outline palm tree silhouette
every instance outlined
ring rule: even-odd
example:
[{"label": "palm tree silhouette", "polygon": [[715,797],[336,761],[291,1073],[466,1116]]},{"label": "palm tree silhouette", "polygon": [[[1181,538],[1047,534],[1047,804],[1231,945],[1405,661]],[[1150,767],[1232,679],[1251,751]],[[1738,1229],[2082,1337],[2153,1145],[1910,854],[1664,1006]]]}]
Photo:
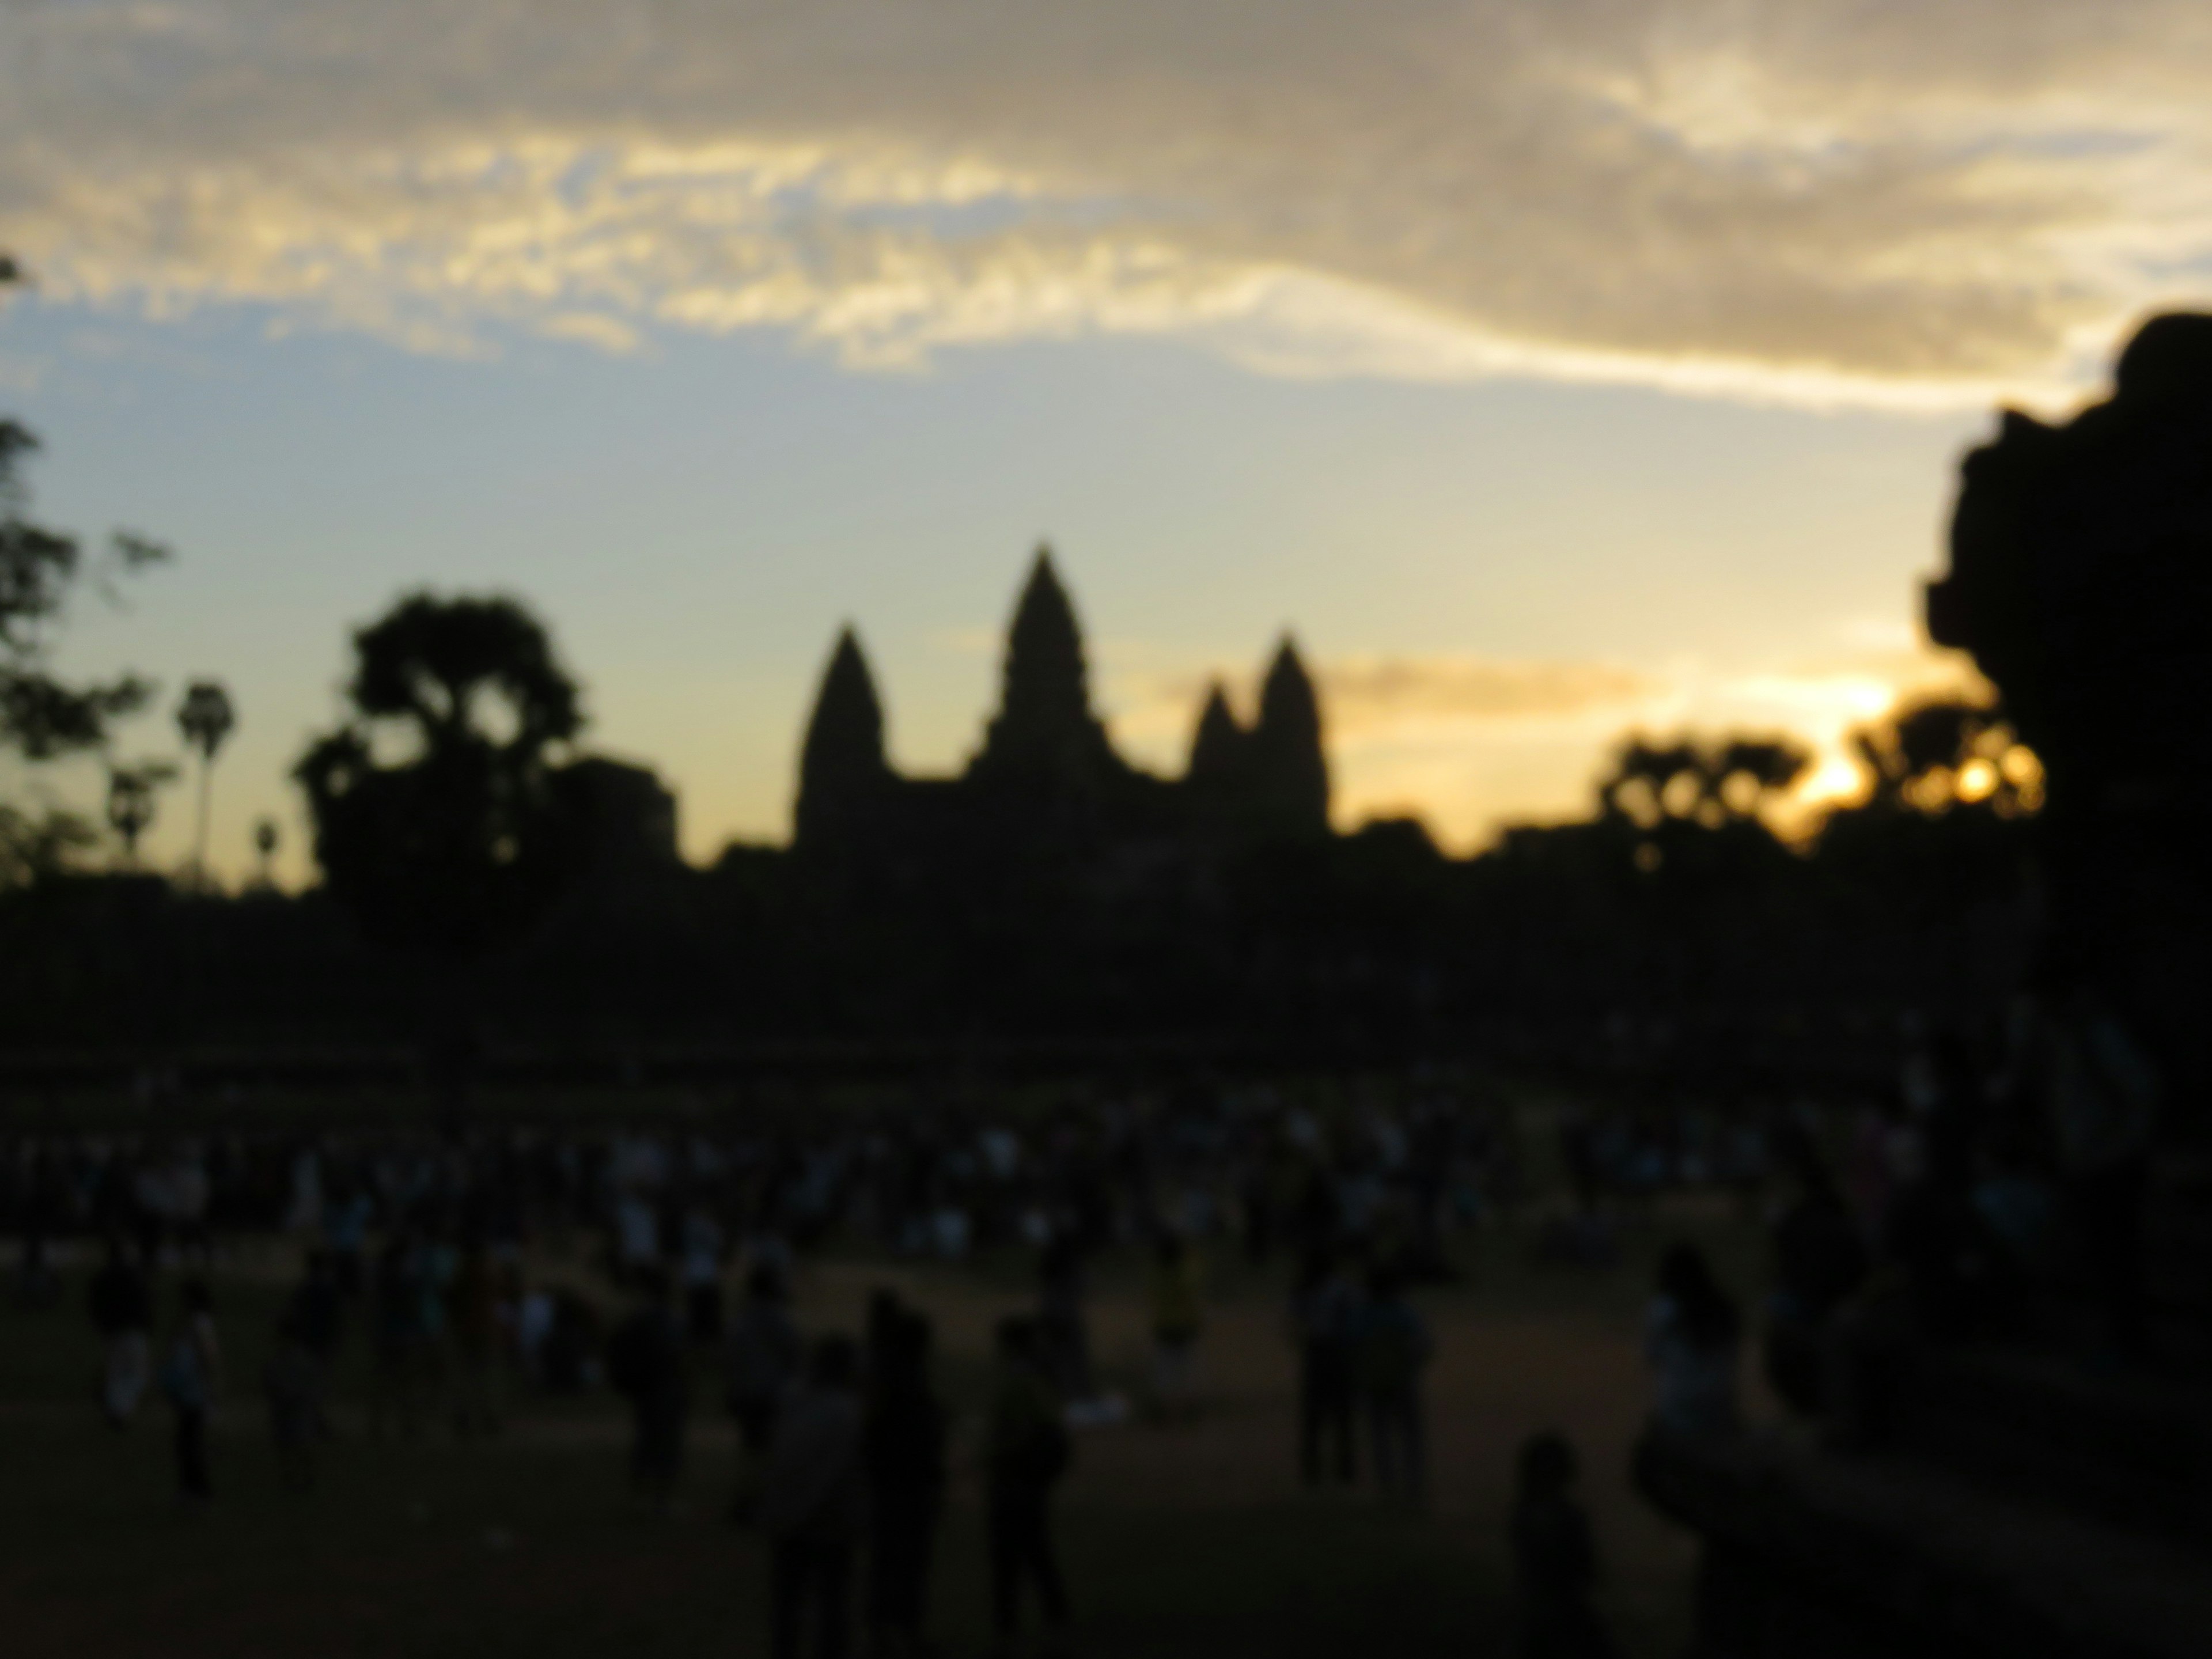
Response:
[{"label": "palm tree silhouette", "polygon": [[139,840],[155,818],[158,787],[175,776],[175,769],[165,762],[151,762],[111,769],[106,810],[108,822],[123,841],[125,863],[136,867]]},{"label": "palm tree silhouette", "polygon": [[195,881],[204,884],[207,879],[206,856],[208,842],[212,765],[216,754],[236,724],[234,712],[226,688],[217,680],[198,680],[190,685],[177,709],[176,720],[188,749],[197,750],[200,757],[200,786],[193,868]]}]

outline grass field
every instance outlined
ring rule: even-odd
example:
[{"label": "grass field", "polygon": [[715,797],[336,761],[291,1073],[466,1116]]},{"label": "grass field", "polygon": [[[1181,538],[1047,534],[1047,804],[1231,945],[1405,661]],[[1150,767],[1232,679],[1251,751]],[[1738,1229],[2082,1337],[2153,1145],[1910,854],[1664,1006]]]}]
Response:
[{"label": "grass field", "polygon": [[[506,1431],[492,1443],[373,1442],[362,1430],[360,1334],[351,1332],[337,1394],[340,1432],[311,1494],[281,1488],[255,1382],[289,1263],[273,1251],[228,1260],[215,1284],[234,1380],[215,1434],[216,1503],[206,1515],[181,1514],[173,1502],[166,1413],[156,1406],[121,1434],[107,1428],[91,1403],[99,1350],[82,1314],[81,1268],[59,1309],[0,1313],[0,1651],[9,1655],[453,1656],[459,1659],[763,1652],[764,1551],[721,1517],[735,1472],[735,1445],[703,1379],[678,1512],[655,1514],[632,1501],[624,1481],[625,1423],[613,1398],[513,1401]],[[1282,1337],[1280,1275],[1214,1262],[1200,1421],[1171,1428],[1134,1425],[1086,1434],[1058,1504],[1081,1655],[1479,1655],[1510,1650],[1504,1522],[1514,1449],[1534,1429],[1563,1428],[1583,1449],[1586,1492],[1607,1563],[1604,1609],[1629,1654],[1671,1656],[1686,1637],[1692,1549],[1629,1492],[1625,1463],[1645,1401],[1637,1319],[1657,1246],[1686,1233],[1705,1240],[1735,1285],[1749,1286],[1748,1235],[1718,1212],[1685,1210],[1631,1236],[1625,1264],[1606,1273],[1535,1269],[1512,1234],[1492,1234],[1462,1249],[1467,1283],[1421,1296],[1439,1340],[1430,1392],[1434,1503],[1425,1517],[1393,1513],[1365,1496],[1307,1494],[1294,1479],[1292,1367]],[[937,1318],[943,1391],[972,1423],[991,1321],[1024,1301],[1024,1274],[1012,1261],[927,1269],[831,1259],[805,1271],[798,1310],[809,1330],[855,1329],[869,1289],[892,1284]],[[987,1648],[981,1519],[973,1480],[958,1480],[941,1542],[934,1630],[949,1656]],[[1134,1386],[1145,1353],[1133,1262],[1107,1263],[1093,1302],[1094,1340],[1107,1374]]]}]

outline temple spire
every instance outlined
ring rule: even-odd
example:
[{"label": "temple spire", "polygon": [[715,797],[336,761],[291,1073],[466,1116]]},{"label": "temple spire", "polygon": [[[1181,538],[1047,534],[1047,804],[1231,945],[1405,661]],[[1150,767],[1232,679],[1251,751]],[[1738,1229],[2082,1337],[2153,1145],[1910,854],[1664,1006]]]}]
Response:
[{"label": "temple spire", "polygon": [[845,833],[865,817],[890,774],[885,754],[882,708],[872,676],[855,632],[849,623],[842,629],[827,665],[802,747],[794,825],[796,842],[802,846]]},{"label": "temple spire", "polygon": [[1070,599],[1054,567],[1048,546],[1040,545],[1010,625],[1003,667],[1000,706],[991,723],[975,766],[979,774],[1049,785],[1095,782],[1113,760],[1104,732],[1091,708],[1082,635]]},{"label": "temple spire", "polygon": [[1249,735],[1231,708],[1224,685],[1218,678],[1212,682],[1194,732],[1187,774],[1188,783],[1212,794],[1232,787],[1243,778]]},{"label": "temple spire", "polygon": [[1330,790],[1317,696],[1291,637],[1285,632],[1263,683],[1258,719],[1249,739],[1252,799],[1261,821],[1274,833],[1306,836],[1328,833]]}]

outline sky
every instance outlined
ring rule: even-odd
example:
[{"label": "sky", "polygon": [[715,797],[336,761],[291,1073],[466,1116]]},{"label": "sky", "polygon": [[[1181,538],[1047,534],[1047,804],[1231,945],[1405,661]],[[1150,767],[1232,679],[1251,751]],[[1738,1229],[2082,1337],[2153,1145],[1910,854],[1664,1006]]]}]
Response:
[{"label": "sky", "polygon": [[[31,480],[45,520],[157,533],[180,554],[115,605],[88,599],[57,647],[72,668],[142,667],[164,683],[162,707],[119,734],[116,759],[173,755],[167,708],[191,678],[224,679],[241,716],[214,782],[213,862],[237,879],[261,815],[280,821],[289,880],[307,869],[290,762],[339,714],[349,631],[414,587],[524,595],[586,687],[593,747],[652,763],[679,793],[687,854],[787,834],[798,733],[836,628],[855,623],[877,668],[899,764],[951,770],[975,745],[994,691],[997,640],[1032,547],[1050,539],[1090,635],[1099,702],[1133,758],[1175,770],[1209,677],[1243,697],[1285,629],[1320,679],[1341,822],[1415,811],[1455,851],[1481,846],[1502,823],[1580,811],[1607,747],[1628,730],[1790,730],[1821,754],[1814,794],[1848,788],[1842,736],[1901,695],[1958,680],[1917,635],[1917,585],[1936,568],[1954,467],[2003,401],[2056,411],[2094,393],[2116,343],[2148,312],[2202,297],[2212,254],[2212,10],[2166,0],[0,0],[0,240],[37,278],[0,316],[0,403],[46,440]],[[191,845],[189,796],[166,801],[149,856],[173,863]],[[88,763],[9,786],[88,799]]]}]

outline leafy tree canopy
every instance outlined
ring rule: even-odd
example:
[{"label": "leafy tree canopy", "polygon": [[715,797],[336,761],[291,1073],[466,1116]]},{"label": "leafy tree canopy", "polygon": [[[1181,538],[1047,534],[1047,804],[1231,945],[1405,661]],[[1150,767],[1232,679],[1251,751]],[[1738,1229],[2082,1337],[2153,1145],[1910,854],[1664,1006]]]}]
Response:
[{"label": "leafy tree canopy", "polygon": [[2042,762],[2021,742],[2011,721],[2000,708],[1958,698],[1933,698],[1906,706],[1882,722],[1853,732],[1852,744],[1872,781],[1869,805],[1878,811],[1941,814],[1957,805],[1982,805],[2004,817],[2033,813],[2043,804],[2044,783]]},{"label": "leafy tree canopy", "polygon": [[514,599],[416,593],[354,636],[356,667],[348,691],[352,717],[311,745],[295,771],[309,799],[316,854],[330,890],[372,939],[447,958],[471,958],[520,936],[556,896],[566,864],[555,771],[561,750],[582,726],[578,694],[540,623]]},{"label": "leafy tree canopy", "polygon": [[1647,831],[1670,822],[1693,822],[1711,828],[1756,818],[1766,805],[1793,786],[1811,765],[1811,757],[1802,746],[1787,737],[1736,737],[1713,741],[1683,738],[1659,744],[1638,736],[1623,745],[1598,787],[1601,816],[1631,820]]},{"label": "leafy tree canopy", "polygon": [[[0,416],[0,750],[33,763],[99,748],[107,741],[113,722],[141,708],[151,694],[152,685],[135,674],[79,684],[62,678],[52,668],[51,647],[80,582],[89,574],[104,589],[112,573],[133,573],[170,556],[165,547],[140,535],[119,532],[109,542],[103,569],[88,568],[79,538],[33,520],[23,465],[39,447],[35,434],[15,420]],[[11,885],[64,864],[94,839],[90,827],[81,817],[0,800],[0,886]],[[0,254],[0,289],[22,280],[12,259]]]}]

